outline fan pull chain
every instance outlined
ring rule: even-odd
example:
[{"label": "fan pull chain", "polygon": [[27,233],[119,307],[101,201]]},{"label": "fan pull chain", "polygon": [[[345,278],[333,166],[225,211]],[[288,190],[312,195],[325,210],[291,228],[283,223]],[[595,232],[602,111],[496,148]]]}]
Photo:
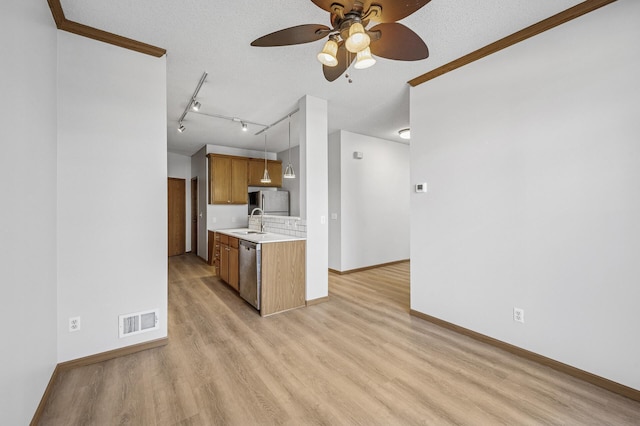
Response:
[{"label": "fan pull chain", "polygon": [[[345,78],[347,78],[349,84],[351,84],[353,81],[350,77],[348,73],[346,73],[345,76]],[[348,63],[351,64],[352,62],[352,56],[351,58],[352,53],[350,52],[348,52]]]}]

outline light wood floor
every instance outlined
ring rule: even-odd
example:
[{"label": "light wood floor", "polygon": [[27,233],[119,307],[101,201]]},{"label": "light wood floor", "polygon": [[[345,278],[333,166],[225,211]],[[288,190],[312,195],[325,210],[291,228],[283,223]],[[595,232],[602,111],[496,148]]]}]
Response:
[{"label": "light wood floor", "polygon": [[640,404],[413,317],[409,316],[408,262],[343,276],[330,275],[330,301],[263,319],[220,280],[211,276],[209,267],[191,254],[169,259],[169,345],[65,372],[58,379],[40,425],[271,425],[330,425],[497,424],[640,425]]}]

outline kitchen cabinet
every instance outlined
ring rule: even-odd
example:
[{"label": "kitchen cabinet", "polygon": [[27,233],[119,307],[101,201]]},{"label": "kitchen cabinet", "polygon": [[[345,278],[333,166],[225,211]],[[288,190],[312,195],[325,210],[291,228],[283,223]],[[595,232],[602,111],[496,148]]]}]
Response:
[{"label": "kitchen cabinet", "polygon": [[263,178],[265,164],[263,159],[250,159],[248,163],[248,186],[269,187],[281,187],[283,178],[282,171],[282,161],[268,160],[267,163],[267,169],[270,175],[271,183],[262,183],[259,181]]},{"label": "kitchen cabinet", "polygon": [[228,156],[213,154],[209,154],[209,204],[247,204],[248,184],[247,180],[248,176],[248,159],[243,157]]},{"label": "kitchen cabinet", "polygon": [[232,237],[222,234],[216,233],[217,243],[219,240],[219,259],[218,276],[229,285],[236,290],[238,290],[239,278],[239,242],[238,238]]}]

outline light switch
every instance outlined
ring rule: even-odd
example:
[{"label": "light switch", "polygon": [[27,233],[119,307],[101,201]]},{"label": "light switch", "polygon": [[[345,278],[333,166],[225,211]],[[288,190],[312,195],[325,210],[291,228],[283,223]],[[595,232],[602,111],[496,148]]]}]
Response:
[{"label": "light switch", "polygon": [[322,215],[320,218],[321,225],[322,224],[324,225],[326,222],[326,216]]}]

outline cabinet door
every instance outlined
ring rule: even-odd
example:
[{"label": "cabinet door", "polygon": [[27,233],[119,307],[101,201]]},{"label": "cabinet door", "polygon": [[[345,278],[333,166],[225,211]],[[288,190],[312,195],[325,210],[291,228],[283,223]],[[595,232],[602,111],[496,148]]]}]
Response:
[{"label": "cabinet door", "polygon": [[263,185],[260,181],[263,175],[264,167],[264,161],[262,160],[253,159],[248,161],[248,166],[249,170],[248,173],[249,179],[248,177],[249,183],[248,181],[249,186],[261,186]]},{"label": "cabinet door", "polygon": [[232,204],[248,204],[248,161],[245,159],[231,159],[230,198]]},{"label": "cabinet door", "polygon": [[282,167],[282,163],[278,161],[269,161],[267,165],[271,180],[271,184],[267,185],[274,187],[282,187],[283,175]]},{"label": "cabinet door", "polygon": [[210,182],[210,186],[209,190],[210,194],[210,204],[227,204],[231,203],[231,195],[230,191],[231,185],[231,159],[227,157],[210,156],[209,166]]},{"label": "cabinet door", "polygon": [[264,183],[260,182],[264,173],[264,160],[254,159],[249,161],[249,186],[282,187],[282,165],[281,161],[267,160],[267,169],[270,175],[271,183]]},{"label": "cabinet door", "polygon": [[228,244],[221,244],[220,251],[220,278],[225,282],[229,283],[229,259],[230,249]]}]

